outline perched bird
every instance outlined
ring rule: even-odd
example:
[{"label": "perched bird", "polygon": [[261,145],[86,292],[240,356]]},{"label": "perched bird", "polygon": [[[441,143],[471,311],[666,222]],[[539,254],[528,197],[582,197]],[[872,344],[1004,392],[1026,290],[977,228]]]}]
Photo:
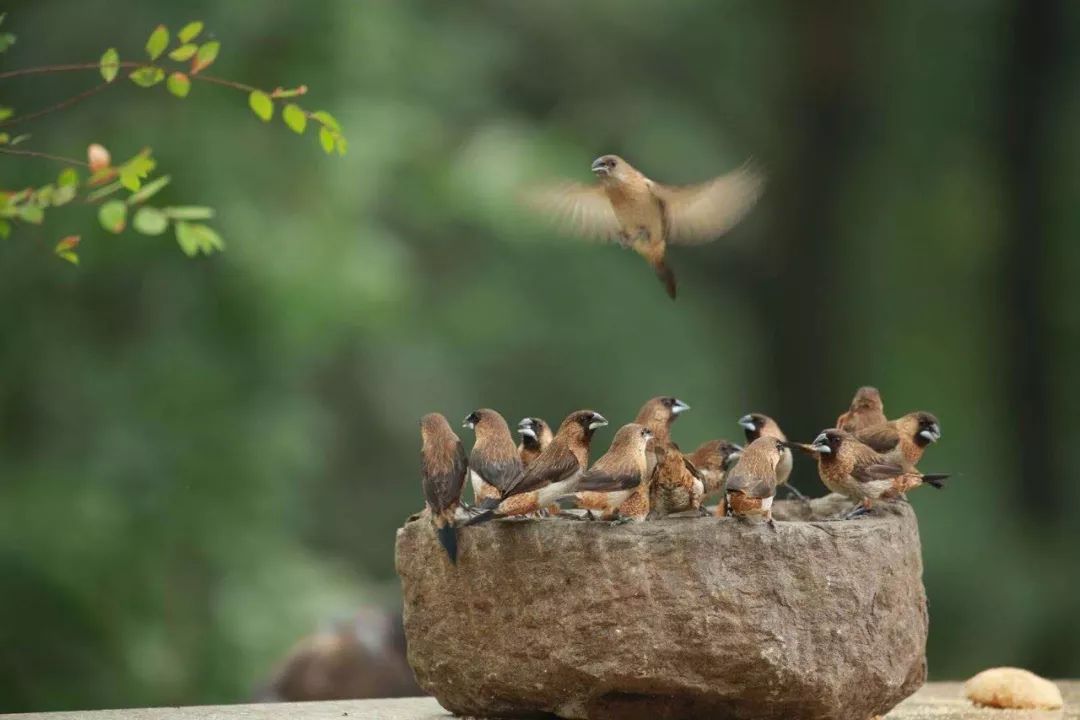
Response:
[{"label": "perched bird", "polygon": [[772,516],[772,506],[777,486],[777,470],[787,446],[785,441],[768,435],[763,435],[746,445],[738,461],[729,473],[723,506],[727,513],[736,517],[764,516],[771,527],[776,528]]},{"label": "perched bird", "polygon": [[455,512],[459,504],[467,467],[465,453],[459,437],[455,434],[444,416],[438,413],[424,415],[420,422],[422,443],[421,458],[422,489],[428,511],[440,542],[446,551],[452,563],[457,563],[457,539],[454,521]]},{"label": "perched bird", "polygon": [[704,496],[708,496],[722,491],[727,472],[739,458],[743,448],[724,439],[718,439],[705,442],[692,452],[685,455],[697,470],[704,483]]},{"label": "perched bird", "polygon": [[506,487],[522,471],[522,463],[506,421],[497,411],[489,409],[478,409],[465,418],[463,426],[475,430],[475,441],[469,456],[469,472],[476,505],[486,500],[501,498]]},{"label": "perched bird", "polygon": [[921,460],[925,448],[940,439],[942,434],[938,419],[931,412],[919,411],[907,414],[895,420],[864,428],[854,433],[856,438],[886,457],[888,461],[912,468]]},{"label": "perched bird", "polygon": [[521,436],[521,442],[518,447],[518,452],[524,467],[528,467],[550,443],[553,437],[553,433],[548,425],[544,420],[534,417],[526,417],[519,422],[517,431]]},{"label": "perched bird", "polygon": [[[744,429],[747,442],[752,442],[762,436],[769,436],[786,442],[787,438],[776,422],[770,417],[760,413],[750,413],[740,418],[738,422]],[[784,486],[801,500],[807,500],[806,496],[788,482],[793,466],[793,459],[790,447],[785,446],[777,470],[777,486]]]},{"label": "perched bird", "polygon": [[869,510],[875,500],[899,499],[904,493],[925,483],[940,489],[948,474],[923,474],[902,463],[892,462],[849,433],[835,429],[827,429],[818,435],[809,447],[817,456],[820,479],[830,491],[844,495],[858,504],[845,516],[850,518]]},{"label": "perched bird", "polygon": [[653,433],[655,444],[666,444],[671,442],[670,433],[670,427],[677,417],[691,408],[688,404],[672,396],[660,396],[648,400],[639,410],[634,422],[645,426]]},{"label": "perched bird", "polygon": [[676,298],[676,279],[665,260],[667,244],[699,244],[715,239],[735,226],[756,202],[763,189],[764,177],[748,166],[697,185],[678,187],[664,185],[653,181],[617,155],[603,155],[592,163],[591,170],[599,180],[599,184],[568,183],[536,191],[526,198],[533,207],[568,224],[570,230],[593,239],[618,242],[624,247],[630,247],[650,264],[672,299]]},{"label": "perched bird", "polygon": [[647,428],[640,424],[630,423],[622,427],[616,432],[609,449],[596,463],[583,474],[577,485],[578,490],[573,497],[577,506],[588,510],[590,514],[597,513],[603,519],[610,519],[618,515],[621,521],[640,521],[645,519],[649,512],[649,479],[646,473],[646,446],[653,436]]},{"label": "perched bird", "polygon": [[876,387],[864,386],[857,390],[848,410],[838,417],[835,427],[846,432],[854,433],[862,429],[887,422],[887,418],[884,412],[882,397]]},{"label": "perched bird", "polygon": [[552,504],[559,498],[576,492],[576,484],[588,466],[589,446],[595,430],[608,424],[607,420],[600,414],[590,410],[578,410],[564,419],[548,447],[504,489],[503,500],[488,499],[481,506],[485,511],[467,521],[466,526],[505,516],[519,516],[538,511]]},{"label": "perched bird", "polygon": [[648,428],[654,437],[647,452],[647,473],[651,478],[650,503],[653,514],[662,515],[698,509],[704,493],[704,484],[692,462],[687,459],[671,439],[670,430],[672,423],[683,413],[691,409],[688,404],[672,396],[659,396],[649,400],[639,409],[635,422]]}]

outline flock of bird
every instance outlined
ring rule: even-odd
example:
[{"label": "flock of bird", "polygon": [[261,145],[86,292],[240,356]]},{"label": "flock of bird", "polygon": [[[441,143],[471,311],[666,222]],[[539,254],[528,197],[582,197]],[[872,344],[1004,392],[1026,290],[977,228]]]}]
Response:
[{"label": "flock of bird", "polygon": [[[554,433],[542,419],[527,416],[518,425],[521,442],[516,444],[505,418],[493,409],[478,409],[465,418],[464,427],[474,430],[476,440],[467,456],[461,441],[444,416],[434,412],[421,418],[421,469],[425,511],[452,563],[457,561],[457,529],[497,518],[558,515],[573,507],[585,510],[584,517],[621,523],[679,514],[692,516],[709,515],[702,502],[711,494],[721,495],[715,513],[719,517],[762,518],[773,528],[772,503],[779,486],[806,501],[806,497],[788,483],[795,449],[816,459],[820,480],[832,492],[848,497],[855,505],[838,518],[850,520],[870,510],[876,501],[904,501],[906,492],[925,483],[941,489],[945,474],[922,474],[916,467],[927,447],[941,438],[940,424],[933,414],[919,410],[888,421],[877,388],[859,387],[847,411],[810,443],[789,442],[775,419],[753,412],[738,419],[748,441],[743,447],[723,439],[707,441],[691,453],[683,453],[671,437],[671,424],[691,407],[675,397],[657,397],[645,402],[634,421],[617,430],[607,452],[589,466],[589,449],[594,432],[609,422],[595,410],[577,410],[566,417]],[[467,476],[475,498],[472,506],[464,506],[460,498]]]}]

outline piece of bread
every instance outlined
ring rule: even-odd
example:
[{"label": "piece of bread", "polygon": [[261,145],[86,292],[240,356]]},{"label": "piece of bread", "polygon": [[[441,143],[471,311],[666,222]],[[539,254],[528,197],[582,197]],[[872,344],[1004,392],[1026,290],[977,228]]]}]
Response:
[{"label": "piece of bread", "polygon": [[964,686],[965,696],[978,706],[1018,709],[1057,709],[1062,707],[1063,701],[1059,688],[1052,682],[1023,669],[1008,667],[999,667],[982,671],[967,681]]}]

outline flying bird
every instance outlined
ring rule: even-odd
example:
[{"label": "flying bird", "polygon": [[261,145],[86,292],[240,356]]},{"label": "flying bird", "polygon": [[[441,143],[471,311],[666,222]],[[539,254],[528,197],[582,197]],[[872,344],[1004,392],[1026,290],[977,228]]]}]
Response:
[{"label": "flying bird", "polygon": [[874,500],[896,500],[908,491],[923,484],[928,484],[939,489],[943,487],[947,474],[924,474],[903,463],[893,462],[850,434],[836,429],[827,429],[818,435],[808,448],[816,454],[820,478],[829,490],[846,496],[857,505],[844,517],[851,518],[870,510]]},{"label": "flying bird", "polygon": [[649,478],[646,472],[646,446],[653,436],[649,429],[635,422],[621,427],[616,433],[608,451],[590,468],[583,474],[577,485],[578,490],[573,497],[577,506],[586,509],[591,517],[594,512],[604,519],[620,518],[615,522],[643,521],[649,513]]},{"label": "flying bird", "polygon": [[[744,429],[747,442],[752,442],[762,436],[768,436],[786,442],[787,438],[775,420],[768,416],[760,413],[750,413],[740,418],[738,422]],[[801,500],[806,501],[807,497],[792,485],[788,481],[793,468],[793,459],[790,447],[785,445],[777,470],[777,486],[784,486]]]},{"label": "flying bird", "polygon": [[495,410],[484,408],[475,411],[466,417],[463,426],[475,430],[476,439],[469,456],[469,472],[476,504],[482,504],[485,500],[500,499],[509,483],[519,475],[522,469],[522,463],[508,426],[502,415]]},{"label": "flying bird", "polygon": [[600,414],[590,410],[578,410],[564,419],[548,447],[504,489],[502,500],[494,499],[485,500],[481,505],[484,511],[467,521],[465,525],[473,525],[499,517],[527,515],[552,505],[559,498],[576,492],[576,485],[588,466],[589,446],[595,430],[608,424],[607,420]]},{"label": "flying bird", "polygon": [[534,417],[526,417],[519,422],[517,431],[521,436],[521,442],[518,446],[518,452],[524,467],[529,466],[550,443],[553,437],[553,433],[547,423],[542,419]]},{"label": "flying bird", "polygon": [[421,463],[422,489],[426,505],[439,540],[453,564],[457,562],[457,537],[454,522],[455,512],[459,504],[467,466],[465,453],[459,437],[455,434],[444,416],[438,413],[424,415],[420,422],[422,444],[421,451]]},{"label": "flying bird", "polygon": [[854,433],[856,438],[883,455],[891,462],[914,468],[921,459],[926,447],[938,441],[942,436],[940,424],[936,416],[926,411],[916,411],[897,419],[862,429]]},{"label": "flying bird", "polygon": [[699,244],[713,240],[730,230],[747,214],[763,190],[764,176],[748,165],[697,185],[669,186],[651,180],[618,155],[603,155],[592,162],[591,169],[599,180],[598,184],[566,183],[534,191],[526,199],[534,208],[562,222],[571,232],[591,239],[613,242],[631,248],[647,261],[663,284],[669,297],[676,298],[677,286],[674,274],[666,262],[667,246]]},{"label": "flying bird", "polygon": [[865,428],[886,423],[888,419],[884,413],[883,403],[880,393],[877,388],[870,386],[863,386],[858,389],[855,394],[848,410],[839,416],[834,427],[847,432],[854,433]]},{"label": "flying bird", "polygon": [[724,506],[728,514],[741,518],[759,516],[763,516],[771,528],[776,528],[772,516],[772,506],[777,487],[777,468],[786,449],[786,441],[767,435],[762,435],[750,443],[744,448],[738,461],[728,475]]}]

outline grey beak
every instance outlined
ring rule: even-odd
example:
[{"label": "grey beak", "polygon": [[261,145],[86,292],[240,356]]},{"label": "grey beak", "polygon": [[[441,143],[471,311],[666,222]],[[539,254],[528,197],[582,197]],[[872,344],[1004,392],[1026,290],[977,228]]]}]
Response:
[{"label": "grey beak", "polygon": [[597,413],[593,417],[593,418],[589,425],[589,429],[594,429],[608,425],[607,419]]},{"label": "grey beak", "polygon": [[830,454],[832,451],[827,442],[826,436],[823,434],[818,435],[810,446],[810,449],[825,454]]},{"label": "grey beak", "polygon": [[523,436],[532,437],[530,438],[536,439],[536,435],[535,431],[530,428],[526,427],[521,427],[516,431]]},{"label": "grey beak", "polygon": [[729,470],[735,466],[738,462],[742,454],[741,449],[729,455],[725,462],[724,467],[725,471]]},{"label": "grey beak", "polygon": [[938,441],[942,435],[939,427],[936,423],[931,425],[928,429],[920,431],[919,435],[932,443]]},{"label": "grey beak", "polygon": [[752,431],[756,430],[756,427],[751,416],[749,414],[742,417],[738,420],[738,424],[744,428]]},{"label": "grey beak", "polygon": [[609,170],[605,163],[603,157],[595,159],[591,166],[591,171],[596,174],[601,175],[605,175],[609,174]]},{"label": "grey beak", "polygon": [[691,409],[689,405],[683,401],[676,398],[672,407],[672,414],[677,415],[682,413]]}]

